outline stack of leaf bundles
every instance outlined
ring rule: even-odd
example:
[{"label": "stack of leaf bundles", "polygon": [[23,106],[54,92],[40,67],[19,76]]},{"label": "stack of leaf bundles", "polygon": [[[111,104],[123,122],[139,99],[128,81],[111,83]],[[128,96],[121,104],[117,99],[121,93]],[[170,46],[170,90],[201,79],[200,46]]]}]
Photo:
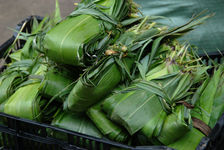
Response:
[{"label": "stack of leaf bundles", "polygon": [[128,17],[137,10],[133,9],[133,5],[131,0],[95,0],[89,2],[83,1],[84,4],[81,3],[77,9],[72,13],[64,20],[58,23],[55,27],[48,31],[44,39],[44,52],[48,57],[57,62],[71,65],[80,66],[90,65],[97,60],[105,49],[109,44],[114,42],[119,36],[123,29],[121,27],[122,21],[132,18]]},{"label": "stack of leaf bundles", "polygon": [[[159,144],[168,145],[174,142],[191,130],[191,118],[189,109],[183,105],[189,98],[192,95],[195,85],[206,77],[206,71],[208,67],[199,66],[199,60],[193,54],[187,51],[188,47],[181,45],[174,40],[161,44],[157,51],[166,52],[155,57],[160,58],[152,64],[153,68],[148,71],[144,78],[139,78],[134,81],[132,85],[113,94],[104,100],[99,104],[90,108],[87,112],[88,115],[102,133],[104,133],[108,126],[115,129],[118,128],[124,133],[128,130],[129,136],[138,136],[143,145],[151,143],[158,145]],[[110,135],[115,134],[116,136],[118,130],[111,130]],[[113,123],[117,125],[115,127],[111,127]],[[199,67],[202,71],[198,71]]]}]

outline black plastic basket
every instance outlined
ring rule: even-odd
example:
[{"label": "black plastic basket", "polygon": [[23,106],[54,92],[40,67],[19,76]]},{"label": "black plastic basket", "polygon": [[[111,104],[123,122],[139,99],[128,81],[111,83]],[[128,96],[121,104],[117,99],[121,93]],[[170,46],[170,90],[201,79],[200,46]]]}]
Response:
[{"label": "black plastic basket", "polygon": [[[89,149],[104,150],[121,149],[144,150],[171,150],[173,149],[163,146],[143,146],[133,147],[126,145],[110,141],[106,139],[101,139],[93,137],[79,133],[70,131],[65,129],[57,128],[50,125],[44,124],[37,122],[8,115],[0,112],[0,149],[5,149],[28,150],[32,149],[53,150],[59,150],[64,149],[68,150],[73,149]],[[213,149],[218,150],[224,148],[224,115],[223,115],[212,131],[212,133],[207,137],[202,139],[201,143],[197,147],[198,150],[204,150]],[[0,47],[0,59],[4,53],[10,46],[14,41],[18,33],[14,33],[13,37],[12,37],[2,45]],[[25,31],[30,30],[31,21],[34,16],[31,16],[20,23],[16,28],[19,31],[24,22],[28,22],[27,23],[24,29]],[[58,139],[50,135],[48,131],[52,131],[64,134],[65,139]],[[221,60],[222,53],[213,53],[208,55],[215,60],[216,58],[218,62]],[[25,41],[19,39],[16,44],[17,49],[23,47]],[[206,56],[202,56],[207,64],[209,62]],[[41,17],[35,16],[39,20],[43,19]]]}]

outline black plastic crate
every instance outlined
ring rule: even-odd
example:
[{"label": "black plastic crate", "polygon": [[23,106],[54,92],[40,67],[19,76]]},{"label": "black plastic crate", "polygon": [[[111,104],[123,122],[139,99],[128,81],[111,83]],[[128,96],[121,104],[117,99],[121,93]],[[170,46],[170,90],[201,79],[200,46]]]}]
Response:
[{"label": "black plastic crate", "polygon": [[[2,113],[0,113],[0,120],[4,120],[4,124],[0,124],[0,131],[2,135],[2,139],[1,144],[5,149],[14,149],[19,150],[30,149],[57,150],[65,150],[78,149],[76,150],[83,149],[96,149],[103,150],[118,149],[118,148],[122,149],[145,150],[172,150],[169,148],[160,146],[160,147],[155,146],[145,147],[132,147],[114,142],[105,139],[101,139],[93,137],[63,129],[58,128],[48,125],[29,120],[16,117],[12,116]],[[55,131],[59,133],[63,133],[67,139],[61,140],[63,139],[57,139],[50,135],[49,131]]]},{"label": "black plastic crate", "polygon": [[[79,133],[55,127],[45,124],[33,121],[12,116],[0,112],[0,149],[31,150],[29,149],[56,150],[88,149],[101,150],[125,149],[140,150],[173,150],[165,146],[143,146],[133,147],[126,145],[118,143],[105,139],[101,139],[93,137]],[[209,136],[202,139],[200,143],[197,148],[197,150],[208,150],[212,149],[217,150],[221,150],[224,146],[224,113],[214,128]],[[14,33],[12,37],[2,45],[0,47],[0,57],[1,59],[4,53],[14,41],[18,33]],[[18,31],[26,21],[27,23],[23,31],[29,31],[32,19],[34,16],[31,16],[20,23],[16,28]],[[224,52],[218,53],[209,53],[210,58],[217,61],[217,62],[221,62],[222,55]],[[64,134],[65,139],[58,139],[50,135],[51,131],[58,132],[56,133]],[[19,39],[16,44],[16,50],[24,46],[25,41]],[[210,64],[206,55],[203,56],[204,63]],[[41,20],[43,17],[35,16],[37,20]]]}]

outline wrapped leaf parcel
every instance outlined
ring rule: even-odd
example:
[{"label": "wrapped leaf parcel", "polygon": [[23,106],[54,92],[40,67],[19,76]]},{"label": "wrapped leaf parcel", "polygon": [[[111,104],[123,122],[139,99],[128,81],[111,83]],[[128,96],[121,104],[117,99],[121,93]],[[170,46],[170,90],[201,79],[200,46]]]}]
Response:
[{"label": "wrapped leaf parcel", "polygon": [[58,71],[54,69],[50,70],[46,73],[46,74],[42,84],[44,85],[42,89],[42,94],[45,96],[50,98],[55,96],[59,94],[58,99],[62,99],[60,101],[65,99],[63,94],[65,91],[69,91],[66,93],[69,93],[71,91],[73,80],[69,77]]},{"label": "wrapped leaf parcel", "polygon": [[111,120],[107,118],[106,114],[102,111],[101,107],[101,103],[100,103],[96,105],[91,107],[87,112],[88,117],[91,119],[96,126],[101,132],[103,135],[114,141],[120,142],[124,142],[126,141],[128,137],[128,133],[125,132],[123,128],[111,121]]},{"label": "wrapped leaf parcel", "polygon": [[[46,34],[44,42],[45,52],[47,56],[57,62],[67,64],[78,66],[82,66],[90,63],[90,65],[94,62],[110,43],[120,35],[119,30],[116,29],[121,21],[126,18],[131,11],[129,3],[129,0],[96,0],[98,1],[93,1],[86,5],[84,5],[76,10],[68,17],[53,28]],[[57,35],[60,34],[60,36]]]},{"label": "wrapped leaf parcel", "polygon": [[[110,46],[105,53],[106,56],[87,70],[81,77],[78,81],[69,95],[64,105],[64,109],[70,110],[74,112],[81,112],[86,110],[92,105],[100,101],[105,96],[111,92],[120,82],[126,80],[126,82],[133,79],[131,78],[132,71],[132,67],[135,61],[139,61],[138,59],[142,58],[141,53],[139,53],[141,46],[145,45],[145,47],[150,43],[150,40],[136,39],[136,36],[141,35],[146,33],[144,31],[152,30],[151,26],[144,25],[144,27],[142,23],[135,26],[123,34],[119,38],[114,45]],[[154,36],[162,31],[155,29],[158,32],[148,32],[148,36]],[[143,51],[146,49],[144,48]]]},{"label": "wrapped leaf parcel", "polygon": [[39,95],[40,82],[39,84],[38,82],[20,88],[8,99],[4,106],[4,111],[5,113],[20,117],[33,120],[37,119],[38,121],[37,116],[39,115],[40,111],[40,104],[41,98]]}]

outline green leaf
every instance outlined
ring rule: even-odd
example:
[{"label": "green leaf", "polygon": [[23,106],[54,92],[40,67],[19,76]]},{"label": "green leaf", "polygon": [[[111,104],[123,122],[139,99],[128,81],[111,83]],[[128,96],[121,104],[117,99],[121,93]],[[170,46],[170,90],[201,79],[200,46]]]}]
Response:
[{"label": "green leaf", "polygon": [[[118,123],[127,129],[128,133],[132,135],[141,129],[146,123],[152,119],[162,110],[162,105],[161,107],[160,101],[156,95],[151,92],[140,89],[136,89],[138,90],[130,91],[129,93],[119,94],[119,93],[112,96],[112,101],[110,100],[111,98],[106,99],[103,106],[108,108],[108,104],[110,105],[109,114],[110,119]],[[112,102],[113,103],[107,103],[108,100]],[[105,107],[103,111],[107,111]],[[122,96],[122,98],[119,97]]]},{"label": "green leaf", "polygon": [[66,101],[67,101],[64,105],[64,109],[67,109],[71,111],[78,112],[82,112],[86,110],[92,105],[102,100],[102,98],[111,92],[118,84],[121,80],[121,74],[119,69],[113,58],[109,58],[111,59],[107,59],[103,62],[100,62],[99,65],[94,66],[89,70],[85,73],[83,75],[78,81],[77,83],[72,90],[68,97]]},{"label": "green leaf", "polygon": [[[202,121],[208,124],[210,120],[210,116],[212,112],[213,105],[215,96],[218,86],[219,80],[220,82],[220,77],[222,72],[222,68],[220,67],[219,69],[215,71],[213,76],[211,80],[209,82],[205,89],[200,97],[199,101],[196,104],[196,106],[200,108],[201,110]],[[200,119],[199,117],[198,119]]]},{"label": "green leaf", "polygon": [[3,76],[2,78],[1,76],[0,87],[0,104],[6,100],[11,96],[11,93],[12,95],[14,90],[13,87],[14,89],[16,85],[14,85],[17,77],[18,79],[20,76],[20,74],[16,72],[11,73],[13,74],[7,75],[7,77]]},{"label": "green leaf", "polygon": [[148,64],[148,66],[150,66],[155,55],[159,47],[161,41],[164,37],[165,36],[160,36],[162,37],[159,37],[153,41],[152,49],[151,50],[151,54]]},{"label": "green leaf", "polygon": [[180,150],[195,150],[197,147],[201,140],[204,136],[200,131],[194,128],[192,130],[187,133],[181,138],[174,143],[173,143],[167,146],[169,147]]},{"label": "green leaf", "polygon": [[[53,28],[46,34],[44,42],[44,46],[46,49],[45,54],[50,58],[57,62],[79,66],[83,64],[83,45],[87,43],[94,38],[100,35],[102,31],[100,28],[98,20],[97,20],[92,17],[88,15],[80,15],[80,16],[69,18],[61,22]],[[57,35],[60,33],[60,36]],[[75,43],[72,41],[76,41]]]},{"label": "green leaf", "polygon": [[87,114],[92,121],[93,121],[96,126],[101,132],[103,135],[114,141],[121,142],[125,142],[127,140],[128,136],[128,135],[124,129],[107,118],[106,114],[101,110],[101,103],[98,104],[93,106],[87,111]]},{"label": "green leaf", "polygon": [[[66,112],[59,112],[52,122],[51,125],[61,128],[62,128],[73,131],[88,135],[95,137],[102,138],[102,134],[100,132],[91,121],[91,120],[87,119],[89,118],[85,116],[81,116],[74,114]],[[61,132],[60,133],[54,132],[53,131],[53,135],[58,137],[58,138],[63,136]]]},{"label": "green leaf", "polygon": [[[19,88],[8,100],[4,106],[4,113],[24,118],[33,120],[38,118],[35,117],[39,114],[40,110],[39,101],[40,103],[39,91],[40,83],[35,83]],[[20,98],[23,97],[22,99]]]},{"label": "green leaf", "polygon": [[202,84],[199,88],[198,87],[194,94],[191,101],[192,104],[195,105],[199,99],[202,93],[207,86],[208,82],[209,84],[210,78],[207,78]]},{"label": "green leaf", "polygon": [[[54,71],[56,70],[51,70],[47,72],[44,79],[43,84],[44,84],[43,89],[40,90],[42,90],[42,94],[47,97],[50,98],[58,94],[59,93],[73,82],[73,80],[67,77],[61,73],[59,72]],[[65,99],[62,97],[58,97],[59,101],[63,101]],[[72,87],[71,87],[66,90],[68,90],[68,94],[72,89]]]},{"label": "green leaf", "polygon": [[[141,129],[140,134],[143,134],[147,139],[149,141],[152,139],[158,124],[160,120],[160,119],[165,120],[166,114],[163,110],[162,109],[160,113],[159,113],[152,119]],[[165,113],[165,117],[164,114],[164,112]],[[163,126],[163,123],[162,124]]]},{"label": "green leaf", "polygon": [[54,22],[57,23],[60,21],[61,21],[62,17],[61,19],[61,15],[60,8],[58,0],[56,0],[55,3],[55,11],[54,18]]},{"label": "green leaf", "polygon": [[220,78],[219,82],[215,96],[214,101],[212,108],[212,110],[209,123],[208,125],[212,128],[213,128],[218,120],[221,116],[224,111],[224,82],[223,73],[222,76]]},{"label": "green leaf", "polygon": [[37,51],[33,51],[32,44],[33,46],[33,42],[35,38],[34,34],[35,35],[42,30],[43,27],[45,23],[48,18],[46,17],[37,25],[39,26],[35,25],[36,24],[38,23],[35,23],[36,22],[34,18],[34,25],[32,32],[31,30],[31,34],[33,34],[29,37],[28,38],[25,44],[21,50],[22,52],[22,58],[23,58],[27,59],[32,58],[36,56],[35,53]]},{"label": "green leaf", "polygon": [[183,110],[184,106],[177,106],[175,110],[172,114],[168,115],[165,121],[161,131],[158,137],[157,137],[159,141],[163,143],[164,145],[168,145],[173,143],[183,136],[188,132],[190,131],[190,127],[184,119],[184,114]]}]

